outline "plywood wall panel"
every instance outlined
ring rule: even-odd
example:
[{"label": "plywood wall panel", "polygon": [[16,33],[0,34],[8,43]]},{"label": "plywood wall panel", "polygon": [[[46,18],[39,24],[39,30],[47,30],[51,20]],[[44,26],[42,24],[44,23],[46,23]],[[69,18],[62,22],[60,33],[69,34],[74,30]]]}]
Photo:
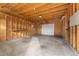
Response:
[{"label": "plywood wall panel", "polygon": [[9,40],[17,39],[29,36],[31,36],[33,32],[32,29],[32,23],[30,21],[16,17],[16,16],[7,15],[7,14],[0,13],[0,41],[4,41]]},{"label": "plywood wall panel", "polygon": [[75,36],[75,31],[76,33],[75,29],[75,25],[73,28],[73,37],[72,35],[73,41],[72,40],[73,44],[73,48],[77,48],[76,47],[75,39],[76,41]]},{"label": "plywood wall panel", "polygon": [[79,10],[79,3],[77,3],[77,10]]},{"label": "plywood wall panel", "polygon": [[42,27],[41,24],[37,23],[34,25],[35,30],[35,34],[41,34]]},{"label": "plywood wall panel", "polygon": [[59,19],[55,19],[55,21],[53,22],[55,26],[54,25],[55,29],[53,30],[55,30],[54,34],[55,32],[55,36],[62,36],[62,23],[61,19],[57,18]]},{"label": "plywood wall panel", "polygon": [[7,31],[6,29],[7,38],[5,39],[10,40],[12,40],[12,16],[8,16],[10,15],[6,16],[6,27]]},{"label": "plywood wall panel", "polygon": [[77,27],[77,52],[79,52],[79,24]]},{"label": "plywood wall panel", "polygon": [[72,43],[73,36],[72,33],[72,27],[70,27],[70,45],[72,46],[73,41]]},{"label": "plywood wall panel", "polygon": [[6,15],[2,13],[0,13],[0,41],[5,41],[6,39]]}]

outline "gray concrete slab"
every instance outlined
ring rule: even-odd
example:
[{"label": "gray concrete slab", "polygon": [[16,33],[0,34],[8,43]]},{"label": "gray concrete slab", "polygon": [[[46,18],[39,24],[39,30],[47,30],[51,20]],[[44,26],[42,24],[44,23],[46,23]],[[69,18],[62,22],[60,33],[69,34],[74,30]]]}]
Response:
[{"label": "gray concrete slab", "polygon": [[28,38],[27,40],[27,38],[23,38],[16,40],[7,41],[3,42],[0,42],[0,55],[3,56],[75,56],[78,54],[74,51],[72,51],[74,50],[70,47],[64,42],[63,42],[62,38],[58,38],[56,37],[39,35],[40,36],[33,36],[32,38]]}]

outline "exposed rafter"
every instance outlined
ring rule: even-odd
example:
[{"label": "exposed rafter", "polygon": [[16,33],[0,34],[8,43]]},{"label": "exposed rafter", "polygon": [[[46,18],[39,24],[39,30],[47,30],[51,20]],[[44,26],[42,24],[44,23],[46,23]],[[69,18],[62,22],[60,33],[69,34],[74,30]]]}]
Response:
[{"label": "exposed rafter", "polygon": [[[54,18],[59,17],[64,14],[65,9],[68,9],[68,3],[35,3],[37,4],[33,3],[20,3],[22,4],[16,3],[9,3],[11,4],[7,3],[6,4],[2,3],[4,4],[0,4],[0,8],[1,6],[0,10],[1,12],[14,16],[21,18],[25,20],[27,20],[33,23],[39,23],[43,21],[39,18],[40,15],[43,16],[45,22],[47,22],[52,19],[56,19]],[[58,15],[56,16],[53,15]],[[34,11],[34,9],[35,9],[35,10]]]},{"label": "exposed rafter", "polygon": [[[43,10],[39,11],[37,10],[34,12],[33,12],[27,16],[31,16],[31,17],[34,16],[41,14],[52,12],[58,10],[56,11],[68,8],[65,6],[68,4],[64,4],[57,6],[53,7]],[[27,15],[27,13],[25,14]],[[35,12],[36,12],[36,13],[35,14]]]},{"label": "exposed rafter", "polygon": [[15,12],[10,9],[3,7],[1,7],[0,10],[0,12],[6,13],[6,14],[18,17],[23,19],[26,20],[33,22],[33,21],[29,19],[31,17],[28,16],[24,17],[24,16]]}]

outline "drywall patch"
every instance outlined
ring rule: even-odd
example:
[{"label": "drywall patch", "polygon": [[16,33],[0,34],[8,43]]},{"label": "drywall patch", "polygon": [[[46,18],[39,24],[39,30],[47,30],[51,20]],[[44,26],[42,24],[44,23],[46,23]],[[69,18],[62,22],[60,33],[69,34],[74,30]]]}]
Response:
[{"label": "drywall patch", "polygon": [[70,19],[70,26],[72,26],[79,25],[79,10],[75,13],[73,13],[75,14],[71,16]]}]

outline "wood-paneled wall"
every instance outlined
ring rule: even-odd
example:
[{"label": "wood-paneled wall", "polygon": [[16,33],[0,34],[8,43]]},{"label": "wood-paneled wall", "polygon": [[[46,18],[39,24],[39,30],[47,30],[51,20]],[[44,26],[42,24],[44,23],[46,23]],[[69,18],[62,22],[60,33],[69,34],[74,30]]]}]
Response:
[{"label": "wood-paneled wall", "polygon": [[0,40],[4,41],[5,39],[6,41],[6,20],[5,17],[6,19],[5,14],[1,13],[0,13]]},{"label": "wood-paneled wall", "polygon": [[0,41],[11,40],[24,37],[31,36],[33,31],[32,30],[32,22],[29,21],[21,18],[19,18],[15,16],[8,15],[3,13],[0,13]]},{"label": "wood-paneled wall", "polygon": [[42,26],[42,24],[37,23],[34,25],[35,33],[36,34],[41,34]]},{"label": "wood-paneled wall", "polygon": [[77,33],[76,38],[76,43],[77,41],[76,45],[77,49],[76,49],[79,54],[79,26],[78,24],[76,31],[76,35]]},{"label": "wood-paneled wall", "polygon": [[55,29],[54,34],[55,36],[62,37],[62,20],[60,18],[56,18],[54,22],[53,22],[55,26],[54,26],[55,28],[54,31]]},{"label": "wood-paneled wall", "polygon": [[[67,35],[67,36],[64,36],[65,40],[71,45],[71,47],[73,47],[76,51],[79,52],[79,25],[70,26],[69,22],[70,23],[70,18],[73,14],[79,10],[79,3],[77,4],[76,3],[73,3],[68,5],[70,7],[66,11],[67,14],[66,14],[66,21],[64,20],[64,24],[63,25],[64,25],[64,27],[65,27],[65,22],[67,26],[67,28],[64,28],[64,29],[67,29],[67,32],[68,34],[66,34],[66,32],[64,31],[64,35]],[[66,22],[67,22],[67,23]]]},{"label": "wood-paneled wall", "polygon": [[[79,51],[79,25],[73,25],[75,26],[70,26],[70,44],[78,53]],[[72,4],[72,8],[73,8],[71,13],[73,14],[71,16],[76,12],[79,10],[79,3],[74,3],[76,4]]]}]

